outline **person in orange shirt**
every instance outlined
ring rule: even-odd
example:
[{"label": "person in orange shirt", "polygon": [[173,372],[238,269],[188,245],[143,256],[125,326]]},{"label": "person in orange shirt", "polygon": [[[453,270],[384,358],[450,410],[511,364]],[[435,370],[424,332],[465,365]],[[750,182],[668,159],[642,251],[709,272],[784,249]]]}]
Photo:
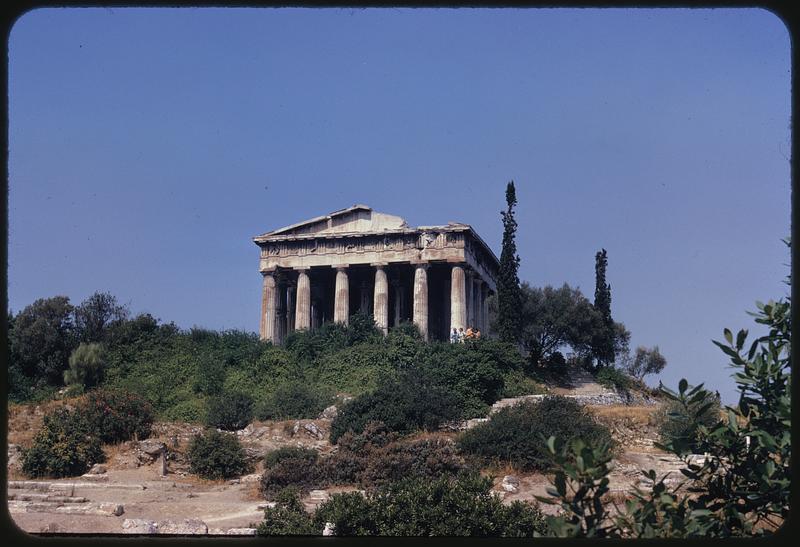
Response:
[{"label": "person in orange shirt", "polygon": [[468,327],[465,335],[466,339],[473,339],[474,335],[474,331],[473,331],[472,327]]}]

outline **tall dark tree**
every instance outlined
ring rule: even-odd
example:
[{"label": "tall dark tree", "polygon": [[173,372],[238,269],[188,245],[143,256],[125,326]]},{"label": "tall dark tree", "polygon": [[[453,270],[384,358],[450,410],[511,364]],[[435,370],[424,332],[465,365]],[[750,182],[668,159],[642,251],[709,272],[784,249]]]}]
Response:
[{"label": "tall dark tree", "polygon": [[596,256],[595,272],[596,280],[594,307],[601,314],[603,326],[596,334],[592,344],[594,356],[598,366],[604,366],[614,362],[615,358],[615,344],[616,332],[611,313],[611,286],[606,282],[607,252],[603,248]]},{"label": "tall dark tree", "polygon": [[68,366],[68,359],[76,344],[72,317],[74,309],[66,296],[57,296],[52,298],[40,299],[25,308],[14,318],[13,329],[9,331],[9,340],[11,348],[11,362],[8,369],[15,371],[14,378],[19,379],[23,376],[28,378],[38,385],[48,384],[52,386],[62,385],[63,372]]},{"label": "tall dark tree", "polygon": [[80,341],[87,343],[99,343],[104,342],[107,336],[109,327],[114,324],[122,322],[128,318],[129,312],[126,306],[118,303],[116,297],[109,293],[95,292],[78,306],[74,311],[76,328]]},{"label": "tall dark tree", "polygon": [[500,339],[509,342],[518,342],[521,336],[522,318],[522,299],[518,271],[520,259],[516,251],[515,237],[517,229],[514,210],[517,203],[514,181],[507,184],[506,193],[507,210],[501,213],[504,228],[500,261],[500,267],[497,286],[498,294],[498,306],[497,329]]}]

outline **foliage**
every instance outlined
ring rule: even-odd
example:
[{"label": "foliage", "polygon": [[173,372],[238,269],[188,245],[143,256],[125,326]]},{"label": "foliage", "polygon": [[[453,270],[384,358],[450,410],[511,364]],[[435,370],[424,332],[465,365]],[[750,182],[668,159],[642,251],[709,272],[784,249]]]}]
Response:
[{"label": "foliage", "polygon": [[541,394],[545,393],[545,389],[541,383],[521,370],[513,370],[504,374],[504,385],[502,397],[515,397],[533,394]]},{"label": "foliage", "polygon": [[549,286],[542,288],[532,287],[525,281],[521,286],[522,302],[522,332],[521,341],[524,347],[529,353],[529,361],[535,365],[547,360],[564,346],[570,346],[576,351],[591,344],[591,335],[602,322],[600,314],[578,288],[574,289],[565,283],[560,289]]},{"label": "foliage", "polygon": [[151,406],[138,394],[111,389],[100,389],[89,392],[84,403],[78,406],[79,411],[85,416],[91,429],[104,443],[114,443],[134,439],[142,440],[149,436],[154,418]]},{"label": "foliage", "polygon": [[670,400],[666,402],[656,416],[656,422],[658,426],[660,439],[662,444],[679,444],[688,446],[695,453],[699,451],[701,443],[699,427],[711,428],[719,422],[721,408],[719,396],[715,394],[707,393],[705,397],[695,402],[691,403],[686,407],[678,401]]},{"label": "foliage", "polygon": [[584,438],[590,444],[612,443],[611,436],[607,428],[595,422],[587,410],[571,399],[559,396],[547,396],[539,402],[525,402],[502,409],[491,416],[490,420],[463,433],[457,442],[461,451],[474,457],[485,464],[509,463],[524,470],[548,470],[552,463],[552,459],[542,441],[552,434],[564,439]]},{"label": "foliage", "polygon": [[596,253],[595,276],[595,288],[594,307],[601,317],[601,324],[599,329],[593,333],[593,339],[591,343],[592,351],[598,366],[604,366],[614,362],[615,355],[614,348],[614,324],[611,314],[611,287],[606,281],[607,253],[604,248]]},{"label": "foliage", "polygon": [[99,436],[97,435],[84,414],[77,410],[70,410],[62,407],[44,416],[42,428],[36,434],[31,448],[23,452],[22,471],[30,477],[40,477],[47,476],[56,478],[81,475],[96,463],[104,461],[104,457]]},{"label": "foliage", "polygon": [[317,466],[318,454],[314,449],[301,449],[284,448],[269,453],[265,459],[265,469],[260,482],[260,490],[265,499],[269,500],[286,487],[291,486],[295,488],[300,492],[306,492],[318,484],[319,480],[319,470]]},{"label": "foliage", "polygon": [[597,371],[595,378],[598,383],[608,388],[614,389],[622,392],[626,392],[633,386],[633,379],[621,370],[613,366],[608,366]]},{"label": "foliage", "polygon": [[129,311],[125,305],[118,304],[116,297],[109,293],[95,292],[78,306],[74,310],[76,332],[79,340],[85,343],[101,343],[106,341],[111,325],[120,323],[128,319]]},{"label": "foliage", "polygon": [[625,364],[626,372],[635,378],[641,380],[647,375],[660,373],[666,366],[667,362],[665,358],[660,352],[658,346],[651,348],[647,348],[643,346],[637,346],[634,357]]},{"label": "foliage", "polygon": [[228,431],[236,431],[242,429],[248,425],[253,417],[253,401],[251,397],[244,393],[224,393],[208,400],[207,406],[206,425],[211,426]]},{"label": "foliage", "polygon": [[257,527],[257,534],[263,536],[306,535],[312,535],[319,534],[321,530],[317,530],[311,516],[305,510],[299,499],[299,492],[292,488],[286,488],[279,493],[276,498],[276,507],[265,509],[264,519]]},{"label": "foliage", "polygon": [[190,472],[207,479],[226,479],[240,476],[249,470],[244,451],[235,435],[214,430],[208,430],[202,435],[195,435],[191,442],[187,451],[187,455],[190,465]]},{"label": "foliage", "polygon": [[341,408],[331,425],[330,440],[335,444],[341,435],[348,431],[356,433],[363,431],[366,424],[372,421],[384,422],[391,431],[408,432],[418,429],[436,429],[441,423],[458,418],[460,403],[456,395],[439,385],[433,385],[425,381],[424,374],[417,369],[402,372],[399,377],[386,380],[373,392],[362,394]]},{"label": "foliage", "polygon": [[[791,480],[790,348],[791,328],[789,300],[759,304],[755,321],[768,327],[769,333],[758,338],[746,350],[747,330],[740,330],[735,337],[730,330],[724,329],[725,343],[714,341],[730,358],[740,395],[738,405],[726,408],[727,416],[710,426],[703,424],[704,415],[714,406],[713,396],[700,385],[690,389],[687,380],[680,380],[677,393],[662,387],[662,393],[689,418],[689,430],[697,430],[697,436],[677,435],[667,439],[661,447],[684,459],[683,475],[688,479],[672,490],[651,470],[644,474],[652,484],[649,491],[638,491],[613,518],[605,514],[601,498],[607,489],[609,456],[602,446],[593,445],[591,449],[579,442],[571,443],[571,455],[564,450],[556,457],[557,469],[550,494],[565,510],[564,515],[549,520],[553,535],[597,537],[721,537],[760,535],[772,533],[788,518]],[[688,456],[692,449],[708,454],[699,464]],[[558,452],[555,439],[551,438],[547,445],[555,456]]]},{"label": "foliage", "polygon": [[201,356],[198,360],[197,372],[192,386],[195,393],[199,393],[214,396],[219,395],[223,390],[226,373],[224,364],[220,360],[206,356]]},{"label": "foliage", "polygon": [[81,343],[71,354],[69,360],[69,367],[64,373],[64,381],[67,386],[74,390],[83,391],[84,389],[94,387],[102,381],[105,364],[104,352],[102,346],[96,343]]},{"label": "foliage", "polygon": [[256,407],[256,417],[261,420],[271,420],[315,418],[333,401],[331,390],[323,389],[305,382],[285,382],[277,386],[272,394],[261,404]]},{"label": "foliage", "polygon": [[[25,308],[14,317],[9,330],[10,361],[9,366],[14,372],[9,374],[9,380],[23,381],[35,389],[47,386],[61,386],[63,379],[63,372],[68,366],[69,357],[76,344],[75,328],[73,318],[73,307],[66,296],[57,296],[51,298],[39,299]],[[32,393],[20,393],[23,391],[12,386],[12,390],[20,394],[21,398],[28,398]]]},{"label": "foliage", "polygon": [[426,536],[475,536],[532,537],[535,533],[544,531],[544,520],[536,507],[518,501],[507,507],[490,493],[491,479],[470,473],[454,477],[444,476],[433,480],[417,477],[391,483],[379,490],[364,497],[357,493],[335,494],[318,508],[314,517],[318,529],[326,522],[333,523],[335,535]]},{"label": "foliage", "polygon": [[506,199],[507,207],[506,211],[501,211],[502,222],[504,227],[499,271],[497,283],[498,303],[498,312],[496,324],[496,330],[501,340],[508,342],[517,342],[520,338],[522,323],[521,313],[522,307],[522,299],[518,274],[520,259],[517,253],[515,239],[517,228],[514,209],[517,203],[514,181],[510,181],[506,189]]}]

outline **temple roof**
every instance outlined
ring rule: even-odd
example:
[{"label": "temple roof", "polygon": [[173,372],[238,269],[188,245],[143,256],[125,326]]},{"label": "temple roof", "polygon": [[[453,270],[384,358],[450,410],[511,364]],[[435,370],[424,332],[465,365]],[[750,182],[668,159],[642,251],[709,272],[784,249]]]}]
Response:
[{"label": "temple roof", "polygon": [[360,237],[369,234],[412,233],[428,231],[469,231],[474,237],[489,253],[496,262],[497,258],[491,249],[474,230],[470,225],[456,222],[449,222],[445,225],[438,225],[410,227],[406,221],[401,217],[375,211],[369,206],[360,203],[353,206],[270,231],[254,237],[253,241],[257,244],[263,244],[272,241],[282,241],[298,239],[309,239],[318,237],[331,238],[346,236]]}]

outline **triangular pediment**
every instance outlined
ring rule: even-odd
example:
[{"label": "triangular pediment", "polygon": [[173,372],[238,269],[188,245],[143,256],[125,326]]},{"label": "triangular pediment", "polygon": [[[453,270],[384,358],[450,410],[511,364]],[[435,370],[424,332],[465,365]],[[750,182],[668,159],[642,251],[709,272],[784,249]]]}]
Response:
[{"label": "triangular pediment", "polygon": [[378,212],[365,205],[355,205],[348,208],[333,212],[327,215],[313,218],[260,235],[256,239],[268,238],[275,236],[289,237],[315,235],[326,235],[340,233],[371,233],[404,229],[408,227],[404,219],[398,216]]}]

